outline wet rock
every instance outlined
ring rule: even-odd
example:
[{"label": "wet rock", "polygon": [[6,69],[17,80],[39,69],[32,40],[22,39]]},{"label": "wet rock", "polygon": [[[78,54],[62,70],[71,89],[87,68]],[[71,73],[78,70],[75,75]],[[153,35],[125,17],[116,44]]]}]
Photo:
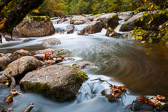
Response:
[{"label": "wet rock", "polygon": [[77,68],[82,69],[86,68],[90,66],[94,66],[94,63],[87,61],[82,61],[84,62],[79,62],[73,65],[74,66]]},{"label": "wet rock", "polygon": [[8,57],[0,57],[0,70],[4,70],[8,65],[8,64],[12,62],[10,58]]},{"label": "wet rock", "polygon": [[116,13],[108,13],[110,14],[105,14],[99,17],[97,20],[100,20],[103,24],[104,29],[105,28],[109,28],[109,27],[113,29],[118,26],[119,22],[118,24],[119,17],[118,19],[118,14]]},{"label": "wet rock", "polygon": [[10,61],[13,61],[17,59],[22,57],[23,56],[31,56],[31,53],[30,52],[26,50],[21,49],[16,51],[10,56],[8,57],[12,60]]},{"label": "wet rock", "polygon": [[35,52],[37,54],[41,54],[45,52],[54,52],[52,53],[56,54],[60,51],[52,48],[47,48],[49,49],[39,50]]},{"label": "wet rock", "polygon": [[94,21],[92,22],[91,22],[88,26],[83,29],[79,31],[78,30],[78,35],[92,34],[96,33],[101,32],[101,31],[103,27],[102,28],[102,23],[99,21]]},{"label": "wet rock", "polygon": [[121,12],[118,14],[119,18],[119,19],[127,21],[127,20],[133,16],[133,11],[128,11],[126,12]]},{"label": "wet rock", "polygon": [[84,24],[86,22],[84,21],[74,21],[73,24],[76,25]]},{"label": "wet rock", "polygon": [[118,36],[119,34],[117,32],[109,30],[106,31],[106,36],[113,37],[114,36]]},{"label": "wet rock", "polygon": [[61,44],[61,41],[59,39],[55,38],[49,38],[51,39],[47,39],[42,42],[41,45],[45,46],[45,47],[49,45],[56,45]]},{"label": "wet rock", "polygon": [[23,57],[22,57],[18,59],[15,61],[14,61],[7,66],[7,67],[4,71],[2,75],[2,79],[6,79],[6,76],[5,75],[12,77],[15,77],[15,79],[19,79],[18,80],[24,76],[25,74],[26,73],[35,69],[41,66],[42,64],[40,61],[35,58],[31,56],[25,56]]},{"label": "wet rock", "polygon": [[73,16],[71,20],[70,21],[71,24],[80,25],[78,24],[83,24],[87,22],[89,22],[88,18],[84,16],[80,15],[76,15],[78,16]]},{"label": "wet rock", "polygon": [[133,101],[131,109],[133,111],[140,111],[144,112],[149,111],[153,112],[154,111],[154,107],[153,106],[148,104],[144,102],[141,102],[136,100],[134,101]]},{"label": "wet rock", "polygon": [[60,19],[58,22],[57,20],[57,24],[60,24],[68,20],[65,18]]},{"label": "wet rock", "polygon": [[74,68],[70,66],[54,65],[52,65],[45,68],[31,72],[27,73],[24,78],[20,81],[21,89],[27,92],[33,92],[40,93],[44,95],[57,101],[70,101],[75,99],[79,89],[84,81],[87,80],[87,75],[83,72],[78,69]]},{"label": "wet rock", "polygon": [[16,26],[16,27],[13,31],[13,36],[16,37],[20,38],[23,37],[35,37],[46,36],[51,35],[55,33],[55,31],[52,21],[48,18],[44,16],[45,17],[41,16],[34,16],[36,17],[31,17],[28,19],[23,20],[20,24]]},{"label": "wet rock", "polygon": [[127,20],[129,21],[127,21],[121,26],[120,31],[128,31],[133,30],[135,26],[136,20],[142,17],[145,12],[141,12],[135,15],[129,19]]},{"label": "wet rock", "polygon": [[52,48],[48,48],[48,49],[41,50],[34,52],[37,54],[33,56],[40,60],[44,60],[43,59],[46,53],[50,53],[53,58],[55,58],[58,54],[62,52],[64,50],[57,50]]},{"label": "wet rock", "polygon": [[21,49],[22,50],[18,50],[14,52],[11,56],[1,57],[0,58],[0,70],[4,70],[8,65],[9,64],[14,61],[17,60],[17,59],[22,57],[23,56],[31,56],[31,53],[28,51]]},{"label": "wet rock", "polygon": [[71,24],[66,27],[67,34],[70,34],[74,32],[74,27],[75,29],[74,25]]}]

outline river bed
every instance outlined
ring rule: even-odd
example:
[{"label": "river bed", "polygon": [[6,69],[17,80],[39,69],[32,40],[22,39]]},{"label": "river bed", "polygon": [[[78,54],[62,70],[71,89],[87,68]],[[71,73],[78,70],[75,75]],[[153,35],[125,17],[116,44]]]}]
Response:
[{"label": "river bed", "polygon": [[[71,65],[77,62],[84,61],[89,61],[93,62],[96,66],[90,69],[84,69],[83,71],[87,73],[90,79],[84,83],[80,93],[74,102],[70,102],[62,103],[53,101],[42,96],[38,94],[29,93],[25,93],[14,98],[15,102],[8,107],[14,108],[13,112],[23,112],[26,107],[32,102],[35,104],[35,108],[31,112],[90,112],[128,112],[128,107],[137,96],[144,95],[155,95],[159,94],[167,96],[168,90],[168,54],[167,50],[162,49],[155,45],[150,45],[139,43],[132,39],[128,38],[112,38],[104,36],[105,34],[105,29],[101,33],[91,34],[87,36],[79,36],[76,32],[72,34],[61,34],[57,33],[51,36],[41,37],[32,37],[34,40],[27,42],[23,42],[24,38],[17,41],[9,41],[11,42],[4,41],[4,43],[0,45],[0,52],[7,53],[11,53],[19,49],[24,49],[32,52],[37,50],[46,49],[39,44],[44,40],[50,38],[57,38],[61,40],[61,45],[49,46],[46,48],[64,49],[68,51],[64,55],[64,57],[71,57],[76,60],[65,61],[59,64],[67,65]],[[110,103],[105,97],[101,95],[101,91],[105,89],[109,89],[108,83],[99,84],[99,81],[93,79],[98,79],[98,78],[109,81],[111,84],[118,85],[122,85],[126,86],[128,90],[126,94],[122,97],[120,101],[114,103]],[[9,94],[9,89],[0,90],[0,101],[2,101],[5,96]],[[92,84],[94,91],[94,95],[91,91],[89,84]],[[17,85],[17,89],[21,91]]]}]

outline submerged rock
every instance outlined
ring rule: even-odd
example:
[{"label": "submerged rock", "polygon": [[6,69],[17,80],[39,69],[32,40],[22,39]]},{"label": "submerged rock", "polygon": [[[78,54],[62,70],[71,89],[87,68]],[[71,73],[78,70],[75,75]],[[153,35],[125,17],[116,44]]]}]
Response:
[{"label": "submerged rock", "polygon": [[49,38],[51,39],[47,39],[42,42],[41,45],[45,46],[45,47],[49,45],[56,45],[61,44],[61,41],[59,39],[55,38]]},{"label": "submerged rock", "polygon": [[15,77],[15,79],[19,79],[18,80],[24,76],[25,74],[26,73],[35,69],[42,65],[42,63],[38,60],[35,58],[31,56],[25,56],[23,57],[22,57],[18,59],[15,61],[14,61],[7,66],[7,67],[4,71],[1,78],[4,79],[6,79],[6,76],[5,75],[12,77]]},{"label": "submerged rock", "polygon": [[55,33],[55,31],[52,21],[48,18],[44,16],[45,17],[41,16],[35,16],[24,20],[18,25],[16,27],[13,31],[13,36],[15,36],[19,38],[24,37],[35,37],[46,36],[51,35]]},{"label": "submerged rock", "polygon": [[96,33],[101,32],[101,31],[103,27],[102,28],[102,23],[99,21],[94,21],[92,22],[91,22],[88,26],[83,29],[79,31],[78,30],[78,35],[92,34]]},{"label": "submerged rock", "polygon": [[89,66],[94,66],[94,63],[87,61],[82,61],[84,62],[79,62],[73,65],[74,66],[77,68],[82,69],[83,69]]},{"label": "submerged rock", "polygon": [[52,66],[49,66],[40,70],[38,70],[31,72],[27,73],[24,78],[20,81],[21,89],[27,92],[33,92],[40,93],[44,95],[57,101],[70,101],[75,99],[79,89],[84,81],[88,79],[87,75],[83,72],[78,69],[74,68],[71,66],[54,65],[50,65]]}]

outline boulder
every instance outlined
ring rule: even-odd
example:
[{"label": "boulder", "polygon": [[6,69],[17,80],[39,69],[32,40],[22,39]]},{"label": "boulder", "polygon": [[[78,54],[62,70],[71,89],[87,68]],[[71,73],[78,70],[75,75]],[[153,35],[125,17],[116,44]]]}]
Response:
[{"label": "boulder", "polygon": [[[168,19],[168,11],[153,11],[149,12],[141,12],[135,15],[129,19],[123,24],[122,25],[120,29],[120,31],[129,31],[134,29],[134,27],[142,27],[142,29],[146,30],[155,31],[153,30],[158,30],[158,28],[161,24],[165,23]],[[153,19],[151,22],[151,15]]]},{"label": "boulder", "polygon": [[79,89],[84,81],[88,79],[87,75],[83,72],[78,69],[74,68],[71,66],[53,65],[31,72],[27,73],[20,82],[21,88],[23,90],[27,92],[33,92],[42,94],[47,97],[54,99],[52,100],[61,101],[70,101],[75,99]]},{"label": "boulder", "polygon": [[120,29],[120,31],[128,31],[133,30],[135,26],[136,20],[141,18],[143,15],[144,13],[145,15],[145,12],[141,12],[135,15],[129,19],[128,18],[128,22],[127,20],[124,24],[123,23]]},{"label": "boulder", "polygon": [[18,80],[21,79],[25,74],[26,73],[30,71],[34,70],[42,65],[42,63],[37,59],[31,56],[25,56],[23,57],[22,57],[18,59],[15,61],[14,61],[8,65],[6,69],[4,71],[1,78],[4,79],[6,79],[6,75],[12,77],[16,77],[14,78]]},{"label": "boulder", "polygon": [[67,34],[70,34],[74,32],[74,30],[75,26],[71,24],[67,26],[66,27]]},{"label": "boulder", "polygon": [[82,69],[86,68],[90,66],[94,66],[94,63],[87,61],[82,61],[84,62],[79,62],[73,65],[74,66],[77,68]]},{"label": "boulder", "polygon": [[51,39],[47,39],[42,42],[41,45],[46,46],[44,47],[51,45],[56,45],[61,44],[61,41],[59,39],[55,38],[49,38]]},{"label": "boulder", "polygon": [[108,27],[109,29],[109,27],[113,29],[118,26],[119,22],[118,24],[119,18],[117,13],[108,13],[110,14],[105,14],[101,16],[98,18],[96,19],[99,20],[103,23],[103,27],[107,29]]},{"label": "boulder", "polygon": [[78,30],[78,35],[92,34],[96,33],[101,32],[101,31],[103,27],[102,28],[102,23],[99,21],[94,21],[92,22],[91,22],[88,26],[83,29],[79,31]]},{"label": "boulder", "polygon": [[34,16],[36,17],[31,17],[22,21],[21,23],[17,25],[15,29],[13,31],[13,36],[16,37],[20,38],[23,37],[35,37],[46,36],[51,35],[55,33],[55,31],[52,21],[51,22],[50,18],[38,16]]},{"label": "boulder", "polygon": [[154,107],[153,106],[148,104],[144,102],[141,102],[136,100],[134,101],[133,101],[131,109],[133,111],[137,111],[141,112],[139,111],[146,112],[153,112],[154,111]]},{"label": "boulder", "polygon": [[10,58],[8,57],[0,57],[0,70],[4,70],[8,65],[8,64],[12,62]]},{"label": "boulder", "polygon": [[31,53],[28,51],[22,49],[15,51],[11,56],[1,57],[0,58],[0,70],[4,70],[8,65],[9,64],[14,61],[17,60],[17,59],[22,57],[23,56],[31,56]]},{"label": "boulder", "polygon": [[80,15],[76,15],[75,17],[74,15],[70,21],[71,24],[80,25],[78,24],[83,24],[87,22],[89,22],[88,18],[84,16]]},{"label": "boulder", "polygon": [[10,56],[8,57],[12,60],[10,61],[13,61],[17,59],[22,57],[23,56],[31,56],[32,55],[29,51],[21,49],[16,51]]}]

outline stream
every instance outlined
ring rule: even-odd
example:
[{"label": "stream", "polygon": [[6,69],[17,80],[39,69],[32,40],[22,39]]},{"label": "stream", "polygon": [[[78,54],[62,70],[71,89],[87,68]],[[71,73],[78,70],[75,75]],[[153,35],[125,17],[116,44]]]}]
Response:
[{"label": "stream", "polygon": [[[0,52],[5,53],[11,53],[15,51],[20,49],[24,49],[33,52],[38,50],[45,49],[40,43],[44,40],[50,38],[57,38],[61,40],[61,45],[49,46],[46,48],[64,49],[67,51],[63,56],[66,57],[71,57],[76,60],[71,60],[62,62],[59,64],[67,65],[71,65],[77,62],[84,61],[89,61],[93,62],[96,66],[92,68],[88,69],[83,69],[83,71],[87,73],[90,79],[84,83],[81,89],[81,93],[77,97],[75,101],[71,102],[62,103],[53,101],[38,94],[29,93],[25,93],[14,98],[15,102],[8,106],[14,109],[13,112],[23,112],[28,105],[32,102],[36,105],[31,112],[128,112],[128,107],[137,96],[144,95],[150,96],[159,94],[167,96],[168,90],[168,51],[164,49],[160,48],[155,44],[144,44],[137,42],[133,39],[129,38],[113,38],[105,36],[106,31],[104,28],[101,33],[91,34],[87,36],[83,36],[77,35],[77,31],[72,34],[62,34],[56,33],[52,36],[40,37],[29,37],[35,40],[27,42],[23,42],[24,38],[17,41],[5,41],[3,38],[3,42],[0,46]],[[111,103],[108,99],[101,95],[101,91],[105,89],[109,89],[109,85],[105,83],[101,84],[97,79],[99,79],[106,80],[112,84],[117,86],[122,85],[126,86],[128,91],[121,99],[120,101]],[[55,24],[54,25],[57,32],[65,29],[67,24],[66,22],[59,25]],[[0,101],[2,101],[5,96],[9,94],[9,89],[0,90]],[[86,25],[76,25],[75,28],[80,29]],[[21,91],[18,85],[16,88]]]}]

